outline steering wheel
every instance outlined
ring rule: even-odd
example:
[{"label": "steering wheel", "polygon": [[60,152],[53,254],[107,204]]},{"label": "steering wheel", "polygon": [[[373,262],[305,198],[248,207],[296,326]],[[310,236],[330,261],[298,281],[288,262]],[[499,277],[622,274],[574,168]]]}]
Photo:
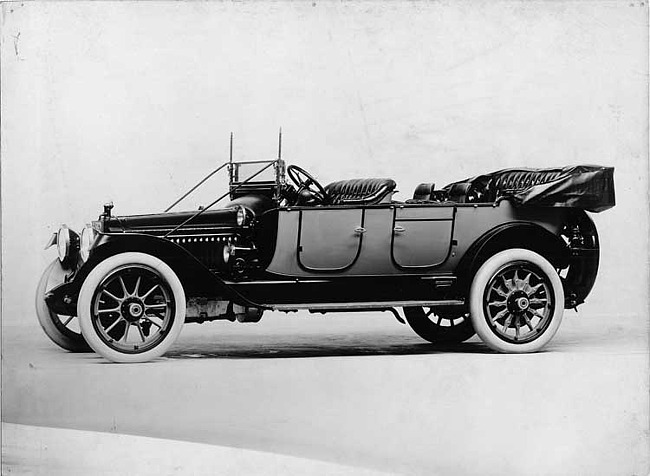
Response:
[{"label": "steering wheel", "polygon": [[300,196],[301,192],[306,190],[310,192],[314,198],[315,198],[322,204],[329,204],[331,200],[328,193],[320,183],[316,179],[303,169],[295,165],[289,165],[287,168],[287,174],[294,183],[298,189],[297,192],[297,196]]}]

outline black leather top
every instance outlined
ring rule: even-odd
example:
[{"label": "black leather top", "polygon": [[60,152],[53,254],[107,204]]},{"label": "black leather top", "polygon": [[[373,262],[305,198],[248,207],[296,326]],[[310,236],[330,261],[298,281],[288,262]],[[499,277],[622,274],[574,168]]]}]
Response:
[{"label": "black leather top", "polygon": [[490,202],[510,192],[522,190],[539,185],[550,183],[565,176],[570,168],[550,168],[542,169],[513,168],[498,171],[451,184],[445,187],[451,200],[459,202]]},{"label": "black leather top", "polygon": [[359,204],[368,205],[380,203],[387,195],[394,191],[397,183],[391,179],[383,179],[373,178],[371,179],[353,179],[334,182],[327,185],[325,189],[331,199],[332,204]]},{"label": "black leather top", "polygon": [[579,208],[595,212],[602,211],[615,206],[615,196],[613,176],[614,168],[594,165],[577,165],[564,167],[531,169],[527,168],[519,168],[505,169],[449,184],[442,190],[448,193],[450,200],[462,203],[487,203],[507,199],[518,205]]}]

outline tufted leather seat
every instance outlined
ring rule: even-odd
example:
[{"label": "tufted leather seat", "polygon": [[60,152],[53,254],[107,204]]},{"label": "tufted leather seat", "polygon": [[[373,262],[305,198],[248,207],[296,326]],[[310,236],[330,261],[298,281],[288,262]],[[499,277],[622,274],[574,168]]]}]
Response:
[{"label": "tufted leather seat", "polygon": [[324,188],[332,200],[332,204],[355,205],[369,205],[381,203],[385,198],[389,199],[396,186],[396,182],[391,179],[352,179],[340,181],[330,183]]},{"label": "tufted leather seat", "polygon": [[567,173],[564,169],[531,170],[523,169],[511,169],[495,174],[491,188],[501,191],[517,190],[554,181]]}]

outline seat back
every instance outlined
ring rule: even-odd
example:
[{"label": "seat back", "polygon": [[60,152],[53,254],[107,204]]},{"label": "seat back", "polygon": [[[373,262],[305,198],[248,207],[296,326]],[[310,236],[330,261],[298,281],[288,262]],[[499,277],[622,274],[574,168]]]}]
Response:
[{"label": "seat back", "polygon": [[390,200],[392,193],[396,186],[396,182],[391,179],[351,179],[329,183],[325,188],[332,201],[332,204],[357,205],[369,205],[381,203],[387,199]]},{"label": "seat back", "polygon": [[434,183],[420,183],[416,188],[414,192],[412,202],[424,201],[429,201],[431,194],[435,187]]}]

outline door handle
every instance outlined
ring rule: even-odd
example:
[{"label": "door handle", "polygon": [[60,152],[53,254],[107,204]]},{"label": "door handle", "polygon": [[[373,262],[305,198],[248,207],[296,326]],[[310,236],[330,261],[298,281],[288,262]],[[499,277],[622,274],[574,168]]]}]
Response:
[{"label": "door handle", "polygon": [[394,232],[397,233],[401,233],[407,230],[403,227],[399,225],[396,225],[393,229]]},{"label": "door handle", "polygon": [[365,233],[366,231],[367,230],[363,227],[359,226],[355,228],[354,231],[356,235],[361,235]]}]

